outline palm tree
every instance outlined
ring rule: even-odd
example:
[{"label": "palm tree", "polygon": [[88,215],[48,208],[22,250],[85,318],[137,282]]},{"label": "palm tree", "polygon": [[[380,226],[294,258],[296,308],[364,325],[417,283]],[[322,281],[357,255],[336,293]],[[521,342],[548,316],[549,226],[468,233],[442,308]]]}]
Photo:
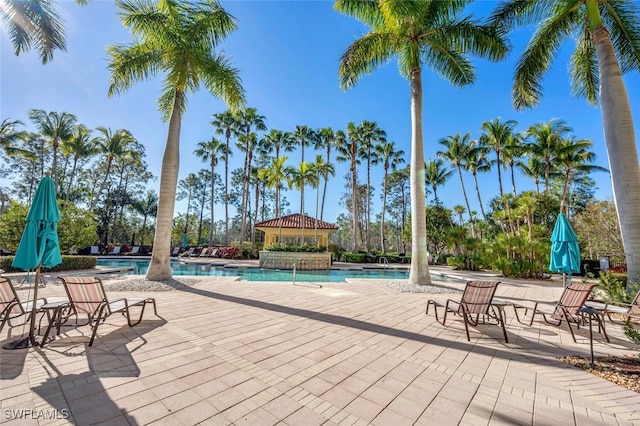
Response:
[{"label": "palm tree", "polygon": [[357,189],[358,187],[357,176],[358,152],[361,141],[358,127],[353,122],[349,122],[347,126],[347,137],[340,141],[340,145],[337,146],[338,155],[336,161],[343,162],[349,161],[350,165],[349,169],[351,177],[351,194],[352,220],[354,241],[353,244],[353,253],[358,253],[358,218],[359,212],[357,200]]},{"label": "palm tree", "polygon": [[363,22],[371,28],[370,32],[351,44],[341,57],[339,73],[342,87],[346,89],[355,86],[360,78],[385,64],[394,57],[398,55],[401,74],[410,80],[412,131],[411,155],[412,259],[409,282],[413,284],[431,284],[427,261],[426,232],[424,153],[422,129],[422,65],[427,64],[439,74],[458,87],[473,83],[475,78],[474,68],[466,56],[468,52],[492,60],[502,59],[507,54],[508,48],[498,28],[480,25],[469,17],[459,17],[467,2],[451,1],[427,1],[401,2],[393,0],[382,0],[365,2],[358,0],[337,0],[335,4],[336,9]]},{"label": "palm tree", "polygon": [[68,181],[65,199],[69,200],[77,168],[77,164],[79,160],[93,156],[99,152],[98,143],[98,138],[91,138],[91,131],[83,124],[78,125],[75,133],[69,141],[63,146],[63,150],[72,158],[73,163],[71,172]]},{"label": "palm tree", "polygon": [[502,154],[503,156],[503,163],[506,169],[507,165],[510,171],[513,195],[517,196],[515,177],[515,164],[522,155],[524,151],[523,142],[525,138],[525,134],[521,133],[513,133],[503,148]]},{"label": "palm tree", "polygon": [[59,191],[59,185],[57,161],[57,157],[59,146],[71,139],[76,129],[77,123],[77,119],[75,115],[65,112],[60,113],[56,112],[48,112],[38,109],[29,110],[29,117],[35,124],[38,130],[44,137],[48,138],[52,146],[53,157],[52,164],[52,172],[56,191]]},{"label": "palm tree", "polygon": [[108,128],[101,126],[95,129],[102,135],[96,138],[96,148],[97,152],[104,155],[105,169],[105,173],[100,186],[90,205],[90,210],[94,209],[102,192],[106,189],[106,185],[110,175],[112,165],[115,159],[127,156],[133,153],[131,148],[136,139],[125,129],[120,129],[115,132]]},{"label": "palm tree", "polygon": [[214,0],[196,3],[178,3],[167,0],[162,0],[158,3],[148,0],[118,0],[117,5],[122,11],[120,15],[123,25],[129,28],[136,40],[134,44],[110,46],[107,50],[111,59],[110,67],[112,73],[109,91],[110,96],[124,92],[135,82],[155,77],[160,71],[166,74],[159,106],[169,124],[168,133],[161,171],[157,222],[152,257],[146,276],[150,280],[171,279],[170,257],[171,235],[179,168],[179,154],[181,119],[186,106],[186,94],[197,90],[202,82],[213,95],[222,99],[232,110],[244,104],[244,96],[237,70],[231,66],[228,58],[222,53],[215,53],[214,49],[230,33],[236,29],[234,19]]},{"label": "palm tree", "polygon": [[477,177],[477,172],[485,173],[491,171],[491,163],[488,157],[487,147],[481,146],[473,146],[464,160],[464,166],[466,170],[472,173],[480,207],[484,220],[487,218],[484,210],[479,188]]},{"label": "palm tree", "polygon": [[516,108],[521,109],[536,106],[542,95],[542,78],[551,65],[566,39],[576,40],[576,47],[571,59],[571,81],[573,95],[586,97],[588,102],[595,105],[600,97],[605,139],[611,170],[613,189],[626,254],[628,283],[640,281],[640,208],[640,189],[637,184],[640,180],[640,168],[630,104],[622,74],[640,70],[640,15],[637,3],[629,1],[593,0],[559,0],[542,3],[535,0],[511,0],[501,4],[494,13],[493,19],[510,30],[514,25],[536,23],[538,27],[518,63],[515,74],[513,94]]},{"label": "palm tree", "polygon": [[231,110],[227,110],[227,111],[213,115],[213,119],[211,123],[216,129],[216,134],[224,134],[226,139],[224,160],[225,164],[225,195],[224,199],[225,205],[225,246],[229,245],[229,173],[229,156],[233,154],[230,150],[230,140],[232,135],[236,135],[238,130],[238,122],[235,115]]},{"label": "palm tree", "polygon": [[568,209],[566,202],[569,187],[573,176],[577,173],[588,173],[594,171],[600,171],[609,172],[606,168],[592,164],[588,164],[595,160],[596,154],[588,149],[594,144],[589,140],[576,140],[572,136],[560,142],[562,143],[558,148],[557,156],[555,160],[555,164],[562,169],[562,173],[564,177],[564,181],[560,207],[560,211],[568,215]]},{"label": "palm tree", "polygon": [[326,190],[326,184],[329,175],[335,176],[335,169],[332,163],[327,163],[321,154],[317,154],[315,162],[310,165],[313,171],[316,175],[318,179],[318,185],[315,186],[316,190],[316,206],[314,219],[315,229],[315,237],[317,241],[317,223],[319,203],[319,187],[320,189],[319,181],[321,177],[324,181],[324,185]]},{"label": "palm tree", "polygon": [[463,214],[467,212],[466,208],[462,205],[455,205],[453,208],[453,212],[458,215],[459,221],[460,226],[464,226],[464,223]]},{"label": "palm tree", "polygon": [[526,162],[519,160],[516,165],[524,175],[533,179],[536,187],[536,193],[540,193],[539,185],[540,179],[545,173],[545,165],[543,161],[538,157],[534,155],[528,153]]},{"label": "palm tree", "polygon": [[425,185],[431,185],[434,193],[434,203],[439,205],[439,200],[437,194],[437,187],[443,186],[446,182],[454,173],[454,169],[445,169],[444,162],[441,158],[435,158],[427,161],[425,165]]},{"label": "palm tree", "polygon": [[149,216],[154,217],[156,216],[158,199],[158,195],[154,191],[148,190],[142,199],[134,199],[132,203],[132,207],[135,211],[143,216],[143,220],[141,230],[141,234],[140,245],[144,245],[144,239],[147,221]]},{"label": "palm tree", "polygon": [[371,221],[370,214],[371,206],[371,165],[377,165],[379,160],[377,154],[375,142],[386,142],[386,132],[378,127],[376,122],[364,121],[360,124],[360,134],[362,142],[360,148],[360,157],[366,159],[367,163],[367,177],[366,204],[365,208],[366,216],[365,230],[366,246],[367,253],[370,253],[370,233],[369,228]]},{"label": "palm tree", "polygon": [[312,129],[305,125],[297,125],[295,130],[292,134],[293,138],[299,141],[301,149],[301,162],[304,162],[304,148],[314,143],[318,140],[318,135],[316,131]]},{"label": "palm tree", "polygon": [[465,188],[462,173],[462,169],[465,167],[463,162],[468,158],[473,148],[470,138],[471,136],[470,131],[463,136],[458,133],[458,134],[441,139],[439,143],[446,147],[447,151],[438,151],[436,155],[448,161],[457,168],[463,195],[468,212],[472,211],[471,210]]},{"label": "palm tree", "polygon": [[245,161],[243,179],[243,185],[241,207],[241,229],[239,241],[239,250],[242,254],[242,247],[246,234],[246,214],[248,209],[249,197],[249,184],[254,147],[257,142],[257,138],[256,134],[252,132],[252,129],[262,131],[266,130],[266,126],[264,122],[265,116],[258,114],[256,108],[245,108],[240,112],[239,121],[240,130],[244,130],[244,139]]},{"label": "palm tree", "polygon": [[[345,138],[344,132],[340,130],[334,132],[331,127],[319,129],[318,136],[318,142],[316,145],[316,149],[326,148],[326,152],[325,163],[331,165],[331,154],[332,148],[334,148],[343,142]],[[328,174],[324,174],[323,192],[320,213],[320,219],[323,220],[324,209],[326,197],[328,178]]]},{"label": "palm tree", "polygon": [[209,247],[213,246],[213,242],[215,234],[215,217],[214,213],[215,199],[215,169],[221,157],[225,155],[227,146],[217,138],[213,137],[208,141],[202,141],[197,144],[197,148],[193,154],[205,161],[209,161],[211,172],[211,194],[210,199],[211,219],[211,223],[208,242]]},{"label": "palm tree", "polygon": [[305,214],[304,207],[305,207],[304,198],[304,185],[309,184],[315,187],[319,184],[319,179],[316,172],[310,164],[302,161],[297,169],[293,169],[290,174],[290,187],[292,186],[301,191],[300,213],[302,217],[302,244],[304,244],[304,238],[305,222],[304,218]]},{"label": "palm tree", "polygon": [[30,152],[19,147],[15,144],[22,142],[27,137],[28,133],[25,131],[19,131],[14,128],[19,125],[24,125],[20,120],[11,121],[6,117],[0,124],[0,147],[8,156],[19,155],[21,154],[29,156]]},{"label": "palm tree", "polygon": [[509,120],[502,122],[500,116],[491,121],[487,121],[482,124],[481,129],[484,131],[479,140],[481,146],[485,146],[492,149],[496,154],[495,163],[497,167],[499,185],[500,197],[504,196],[503,189],[501,170],[503,166],[503,159],[501,158],[501,154],[505,146],[509,144],[513,134],[514,129],[517,124],[516,120]]},{"label": "palm tree", "polygon": [[281,150],[284,150],[286,152],[290,152],[294,150],[296,145],[296,141],[295,140],[290,132],[285,132],[281,130],[271,129],[268,134],[263,137],[263,146],[267,148],[269,152],[274,151],[276,159],[280,157]]},{"label": "palm tree", "polygon": [[284,182],[288,182],[289,177],[293,171],[293,167],[285,165],[288,158],[287,156],[281,156],[281,157],[273,159],[270,167],[260,170],[266,179],[268,188],[275,189],[275,214],[276,218],[280,218],[280,192],[284,187]]},{"label": "palm tree", "polygon": [[386,141],[374,147],[378,156],[382,161],[384,170],[383,181],[382,212],[381,210],[381,250],[384,255],[386,253],[385,236],[385,219],[387,192],[388,188],[387,188],[389,169],[395,172],[397,166],[405,162],[403,157],[405,154],[403,150],[396,150],[394,142],[388,142]]},{"label": "palm tree", "polygon": [[545,167],[544,173],[545,183],[545,192],[548,192],[549,188],[553,161],[556,155],[561,142],[572,130],[563,119],[553,119],[546,123],[537,123],[529,127],[526,133],[528,139],[532,141],[527,146],[529,152],[540,159],[544,161]]}]

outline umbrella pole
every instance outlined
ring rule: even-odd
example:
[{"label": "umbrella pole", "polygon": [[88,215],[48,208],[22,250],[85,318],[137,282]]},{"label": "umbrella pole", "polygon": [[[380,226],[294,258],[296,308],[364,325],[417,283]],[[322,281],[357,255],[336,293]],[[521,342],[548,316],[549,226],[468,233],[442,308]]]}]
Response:
[{"label": "umbrella pole", "polygon": [[40,346],[35,337],[35,325],[36,321],[37,311],[36,307],[38,298],[38,291],[40,276],[41,265],[39,264],[36,269],[36,274],[34,286],[33,305],[30,314],[30,324],[29,339],[31,346]]}]

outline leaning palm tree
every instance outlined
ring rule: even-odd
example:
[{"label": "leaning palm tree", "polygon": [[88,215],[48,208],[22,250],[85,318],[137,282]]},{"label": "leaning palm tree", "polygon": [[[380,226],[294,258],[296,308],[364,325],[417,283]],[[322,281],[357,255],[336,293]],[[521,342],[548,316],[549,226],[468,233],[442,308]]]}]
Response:
[{"label": "leaning palm tree", "polygon": [[231,136],[238,134],[238,122],[235,114],[230,110],[213,115],[213,119],[211,125],[215,127],[216,134],[222,134],[226,137],[225,148],[226,146],[224,159],[225,165],[225,184],[224,182],[225,192],[224,202],[225,206],[225,237],[224,242],[225,246],[229,246],[229,156],[234,154],[230,149],[230,142]]},{"label": "leaning palm tree", "polygon": [[451,168],[445,168],[444,161],[440,158],[428,160],[425,165],[425,185],[431,185],[434,195],[434,204],[437,205],[440,203],[437,195],[437,187],[443,186],[450,177],[454,174],[454,170]]},{"label": "leaning palm tree", "polygon": [[382,162],[384,171],[383,180],[382,210],[381,213],[381,226],[380,230],[381,234],[381,250],[384,255],[386,253],[385,236],[385,213],[387,209],[386,201],[387,202],[388,181],[389,169],[395,172],[397,166],[405,162],[404,157],[405,154],[403,150],[396,150],[395,143],[386,141],[375,146],[376,153]]},{"label": "leaning palm tree", "polygon": [[413,284],[431,284],[427,261],[426,232],[424,153],[422,127],[422,68],[425,63],[455,86],[460,87],[473,83],[475,79],[475,70],[465,54],[470,53],[492,60],[503,59],[509,49],[498,28],[481,25],[470,17],[461,17],[463,10],[468,1],[414,1],[382,0],[365,2],[360,0],[337,0],[335,4],[336,9],[361,21],[372,29],[366,35],[352,43],[342,56],[339,70],[341,86],[346,89],[355,86],[360,78],[385,64],[394,57],[399,57],[400,71],[410,82],[412,127],[411,160],[412,258],[409,282]]},{"label": "leaning palm tree", "polygon": [[211,223],[209,235],[208,244],[211,248],[215,235],[215,217],[214,213],[215,201],[215,169],[220,159],[225,155],[226,149],[226,145],[213,136],[209,141],[202,141],[197,144],[197,148],[193,154],[205,161],[209,161],[211,172],[210,206],[211,214]]},{"label": "leaning palm tree", "polygon": [[466,211],[471,213],[471,210],[466,191],[462,174],[462,169],[466,167],[464,163],[467,158],[474,147],[470,138],[471,135],[468,131],[464,136],[459,133],[455,135],[451,135],[444,138],[438,142],[446,148],[446,150],[437,152],[438,156],[450,162],[458,171],[462,191],[465,202],[467,208]]},{"label": "leaning palm tree", "polygon": [[482,215],[485,220],[487,219],[484,209],[477,178],[477,172],[486,173],[491,170],[491,163],[488,157],[487,147],[475,145],[468,153],[468,154],[464,160],[464,168],[473,175],[475,187]]},{"label": "leaning palm tree", "polygon": [[640,10],[637,2],[606,0],[558,0],[543,2],[535,0],[509,0],[501,4],[494,13],[494,20],[509,29],[518,24],[527,25],[534,22],[538,26],[516,67],[513,92],[515,106],[519,109],[536,106],[542,95],[542,79],[560,50],[566,39],[576,40],[576,47],[571,59],[571,88],[574,95],[586,97],[588,102],[595,105],[600,97],[605,139],[611,171],[613,190],[627,259],[628,283],[640,281],[640,211],[637,207],[640,203],[640,169],[630,104],[622,74],[640,70]]},{"label": "leaning palm tree", "polygon": [[171,235],[179,168],[179,153],[181,118],[186,106],[186,94],[198,90],[201,82],[215,96],[220,98],[232,109],[240,107],[244,102],[244,95],[237,69],[233,68],[225,54],[213,52],[220,42],[237,27],[233,19],[216,0],[209,0],[196,3],[184,3],[171,0],[160,0],[156,2],[149,0],[117,0],[117,5],[121,10],[120,14],[123,25],[129,28],[136,40],[133,44],[110,46],[107,50],[111,60],[109,67],[112,73],[109,91],[110,96],[126,91],[133,83],[154,77],[161,72],[166,73],[159,106],[169,124],[168,133],[161,171],[157,221],[152,257],[146,276],[150,280],[171,279],[170,255]]},{"label": "leaning palm tree", "polygon": [[33,109],[29,111],[29,118],[33,121],[41,135],[49,139],[52,147],[53,156],[52,161],[52,174],[54,179],[54,183],[57,193],[59,190],[59,183],[57,162],[58,152],[60,145],[65,143],[71,139],[75,132],[77,124],[77,119],[75,115],[65,112],[60,113],[56,112],[49,112],[39,109]]}]

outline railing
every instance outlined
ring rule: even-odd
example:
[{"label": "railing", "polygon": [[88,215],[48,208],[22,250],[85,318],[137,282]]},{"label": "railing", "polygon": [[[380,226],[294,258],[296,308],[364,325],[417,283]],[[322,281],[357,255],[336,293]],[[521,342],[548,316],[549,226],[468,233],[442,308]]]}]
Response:
[{"label": "railing", "polygon": [[292,280],[292,284],[295,285],[296,283],[296,262],[293,262]]},{"label": "railing", "polygon": [[382,255],[379,259],[379,263],[383,264],[385,267],[385,269],[391,269],[391,266],[387,258],[383,256]]}]

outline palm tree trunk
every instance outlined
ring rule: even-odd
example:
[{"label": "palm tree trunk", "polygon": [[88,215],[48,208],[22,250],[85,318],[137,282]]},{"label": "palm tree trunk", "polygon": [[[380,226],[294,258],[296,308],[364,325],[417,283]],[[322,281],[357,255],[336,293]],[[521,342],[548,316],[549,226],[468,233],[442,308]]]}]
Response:
[{"label": "palm tree trunk", "polygon": [[230,136],[231,134],[230,129],[227,129],[226,134],[226,139],[225,162],[225,240],[225,246],[229,246],[229,207],[228,186],[228,182],[229,168],[228,164],[229,156],[229,148]]},{"label": "palm tree trunk", "polygon": [[368,145],[367,160],[367,190],[366,203],[367,201],[366,209],[366,213],[365,234],[365,241],[367,254],[371,253],[370,252],[370,209],[371,205],[370,194],[370,169],[371,147],[371,142],[370,140]]},{"label": "palm tree trunk", "polygon": [[59,138],[55,137],[52,141],[53,154],[52,165],[52,172],[54,180],[54,187],[57,193],[58,192],[59,192],[58,182],[58,178],[57,155],[59,144]]},{"label": "palm tree trunk", "polygon": [[503,197],[503,189],[501,171],[502,164],[501,163],[500,152],[498,149],[496,152],[496,162],[498,174],[499,186],[500,197]]},{"label": "palm tree trunk", "polygon": [[68,185],[67,186],[67,190],[65,195],[65,199],[69,201],[69,195],[71,191],[72,187],[73,180],[75,176],[76,172],[78,157],[74,155],[74,159],[71,173],[70,173]]},{"label": "palm tree trunk", "polygon": [[173,107],[169,125],[167,140],[163,158],[160,181],[160,187],[157,214],[157,219],[152,256],[146,276],[146,280],[168,280],[172,278],[172,273],[170,265],[171,235],[179,168],[179,154],[181,119],[181,113],[180,108],[182,100],[182,92],[176,91],[174,97]]},{"label": "palm tree trunk", "polygon": [[620,68],[611,41],[608,31],[600,25],[593,34],[593,41],[598,59],[601,88],[601,108],[603,120],[605,140],[611,173],[613,190],[625,250],[627,266],[627,288],[632,282],[640,283],[640,211],[637,207],[640,203],[640,191],[637,185],[640,180],[640,171],[631,109],[626,89]]},{"label": "palm tree trunk", "polygon": [[214,213],[215,199],[214,194],[215,196],[215,160],[216,159],[212,158],[211,165],[211,198],[210,202],[211,216],[211,222],[209,235],[208,246],[212,248],[215,235],[215,217]]},{"label": "palm tree trunk", "polygon": [[477,178],[477,174],[474,172],[473,174],[475,186],[478,197],[480,208],[484,219],[486,220],[486,215],[483,206],[479,189]]},{"label": "palm tree trunk", "polygon": [[254,219],[252,227],[253,229],[251,233],[251,253],[253,253],[255,249],[255,225],[258,221],[259,205],[260,194],[260,190],[259,181],[256,181],[255,186],[255,206]]},{"label": "palm tree trunk", "polygon": [[358,252],[358,216],[357,193],[357,179],[355,149],[355,143],[356,142],[352,141],[351,156],[351,163],[352,191],[352,211],[353,219],[352,217],[353,227],[353,236],[354,240],[353,245],[353,252],[356,253]]},{"label": "palm tree trunk", "polygon": [[[471,211],[463,180],[463,178],[460,165],[457,166],[458,169],[461,186],[463,194],[467,208],[467,213],[468,211],[472,224],[471,229],[472,233],[472,237],[475,238],[475,220],[473,216],[471,215]],[[461,214],[461,218],[462,220],[462,216]],[[462,221],[461,219],[461,223],[462,225]]]},{"label": "palm tree trunk", "polygon": [[386,163],[384,168],[383,187],[383,195],[381,217],[381,224],[380,229],[381,237],[381,250],[383,255],[386,254],[385,235],[385,216],[386,206],[387,188],[388,166]]},{"label": "palm tree trunk", "polygon": [[513,161],[511,162],[510,163],[510,170],[511,174],[512,188],[514,197],[517,196],[516,186],[515,179],[514,169],[514,165]]},{"label": "palm tree trunk", "polygon": [[[320,213],[320,219],[323,220],[323,215],[326,196],[328,178],[329,174],[328,170],[324,175],[324,180],[323,191],[321,208]],[[326,163],[330,165],[330,160],[331,146],[329,143],[327,147]]]},{"label": "palm tree trunk", "polygon": [[412,213],[411,218],[412,240],[411,265],[409,279],[409,284],[420,285],[431,285],[431,281],[427,259],[426,226],[425,195],[425,169],[422,124],[423,109],[422,104],[422,92],[421,71],[419,67],[415,67],[411,73],[411,110],[412,138],[410,172],[411,204]]}]

